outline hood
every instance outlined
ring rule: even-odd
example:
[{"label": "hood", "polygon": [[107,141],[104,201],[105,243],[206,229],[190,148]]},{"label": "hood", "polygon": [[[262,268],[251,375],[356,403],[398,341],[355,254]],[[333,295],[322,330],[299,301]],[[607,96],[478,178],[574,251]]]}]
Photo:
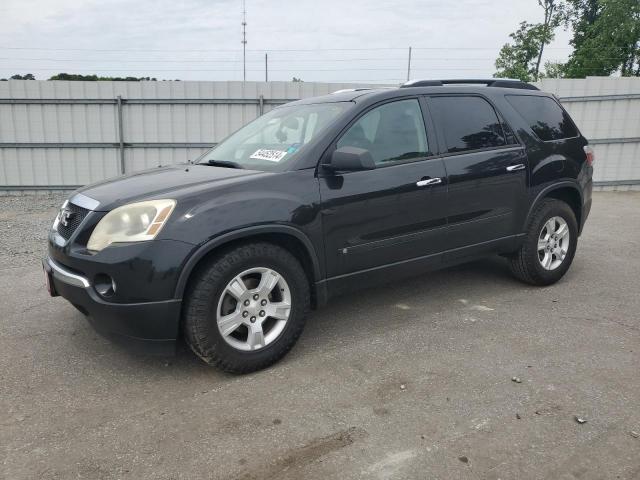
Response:
[{"label": "hood", "polygon": [[266,172],[192,164],[185,164],[152,169],[100,182],[83,187],[75,192],[100,202],[98,206],[92,209],[99,211],[107,211],[127,203],[157,198],[178,198],[187,190],[194,188],[226,185],[250,176],[262,175]]}]

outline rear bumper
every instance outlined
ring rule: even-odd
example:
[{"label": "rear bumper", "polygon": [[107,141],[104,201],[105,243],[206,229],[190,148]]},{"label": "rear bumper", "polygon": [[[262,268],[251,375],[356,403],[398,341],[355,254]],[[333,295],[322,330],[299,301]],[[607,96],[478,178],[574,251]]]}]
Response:
[{"label": "rear bumper", "polygon": [[581,223],[579,227],[579,234],[581,234],[587,219],[590,213],[591,208],[592,204],[592,200],[591,198],[586,202],[585,202],[583,206],[581,219]]},{"label": "rear bumper", "polygon": [[55,296],[60,295],[71,303],[86,316],[93,327],[101,334],[117,342],[151,354],[166,355],[174,353],[177,338],[181,306],[181,299],[138,303],[113,303],[101,298],[91,284],[90,280],[80,272],[73,271],[47,256],[43,261],[43,266],[49,277],[51,285],[51,294]]},{"label": "rear bumper", "polygon": [[581,234],[587,219],[590,213],[591,208],[592,204],[592,198],[593,182],[591,177],[588,177],[588,179],[583,186],[582,193],[583,202],[582,209],[582,213],[580,221],[579,230],[579,234]]}]

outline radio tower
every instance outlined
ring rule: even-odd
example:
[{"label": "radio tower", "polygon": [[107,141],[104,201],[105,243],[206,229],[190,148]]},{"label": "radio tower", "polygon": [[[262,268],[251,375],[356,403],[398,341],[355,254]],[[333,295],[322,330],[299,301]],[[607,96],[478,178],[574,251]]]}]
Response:
[{"label": "radio tower", "polygon": [[243,10],[242,33],[242,39],[241,43],[243,44],[243,81],[246,81],[246,46],[247,42],[246,37],[246,24],[247,26],[246,17],[246,0],[243,0]]}]

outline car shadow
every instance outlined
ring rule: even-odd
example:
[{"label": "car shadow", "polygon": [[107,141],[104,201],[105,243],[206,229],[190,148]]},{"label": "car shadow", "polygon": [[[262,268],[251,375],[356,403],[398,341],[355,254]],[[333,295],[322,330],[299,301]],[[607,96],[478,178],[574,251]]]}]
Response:
[{"label": "car shadow", "polygon": [[[334,298],[324,307],[311,313],[299,344],[282,362],[292,366],[296,360],[310,356],[326,348],[335,341],[335,333],[342,338],[355,339],[362,336],[364,322],[369,330],[389,328],[389,317],[393,314],[396,322],[402,320],[402,316],[398,319],[398,308],[411,308],[419,296],[421,312],[461,307],[455,300],[464,298],[474,291],[482,292],[490,284],[509,290],[522,288],[522,284],[518,282],[510,275],[505,259],[495,256],[442,270],[428,272],[403,280],[355,292]],[[191,379],[200,377],[222,381],[234,379],[235,375],[226,373],[206,364],[194,354],[181,337],[177,343],[175,356],[156,356],[143,354],[128,347],[103,338],[94,342],[90,350],[83,344],[89,336],[100,337],[81,314],[77,313],[78,318],[84,323],[83,334],[76,337],[77,349],[92,354],[97,354],[106,359],[110,367],[116,366],[128,371],[139,371],[143,374],[161,377],[178,374]],[[268,369],[277,368],[278,364]]]},{"label": "car shadow", "polygon": [[469,296],[480,296],[488,290],[489,286],[507,291],[522,289],[523,285],[510,274],[506,259],[498,256],[494,256],[445,269],[427,272],[417,276],[359,291],[331,299],[328,305],[312,313],[307,322],[300,347],[296,349],[296,353],[303,355],[325,348],[330,340],[327,332],[339,331],[342,337],[358,337],[362,335],[364,322],[368,329],[383,329],[389,326],[389,319],[393,316],[396,321],[402,321],[402,311],[411,314],[419,303],[420,312],[427,314],[431,311],[441,311],[451,308],[460,308]]}]

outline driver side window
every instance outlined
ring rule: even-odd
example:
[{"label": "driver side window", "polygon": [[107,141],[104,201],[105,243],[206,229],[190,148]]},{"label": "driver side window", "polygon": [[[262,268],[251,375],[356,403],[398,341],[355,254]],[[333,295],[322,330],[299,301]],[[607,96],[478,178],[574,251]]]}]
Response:
[{"label": "driver side window", "polygon": [[353,124],[337,143],[338,148],[348,146],[369,150],[377,166],[384,166],[394,162],[401,162],[419,159],[430,155],[428,147],[426,132],[418,99],[410,99],[388,103],[372,109]]}]

